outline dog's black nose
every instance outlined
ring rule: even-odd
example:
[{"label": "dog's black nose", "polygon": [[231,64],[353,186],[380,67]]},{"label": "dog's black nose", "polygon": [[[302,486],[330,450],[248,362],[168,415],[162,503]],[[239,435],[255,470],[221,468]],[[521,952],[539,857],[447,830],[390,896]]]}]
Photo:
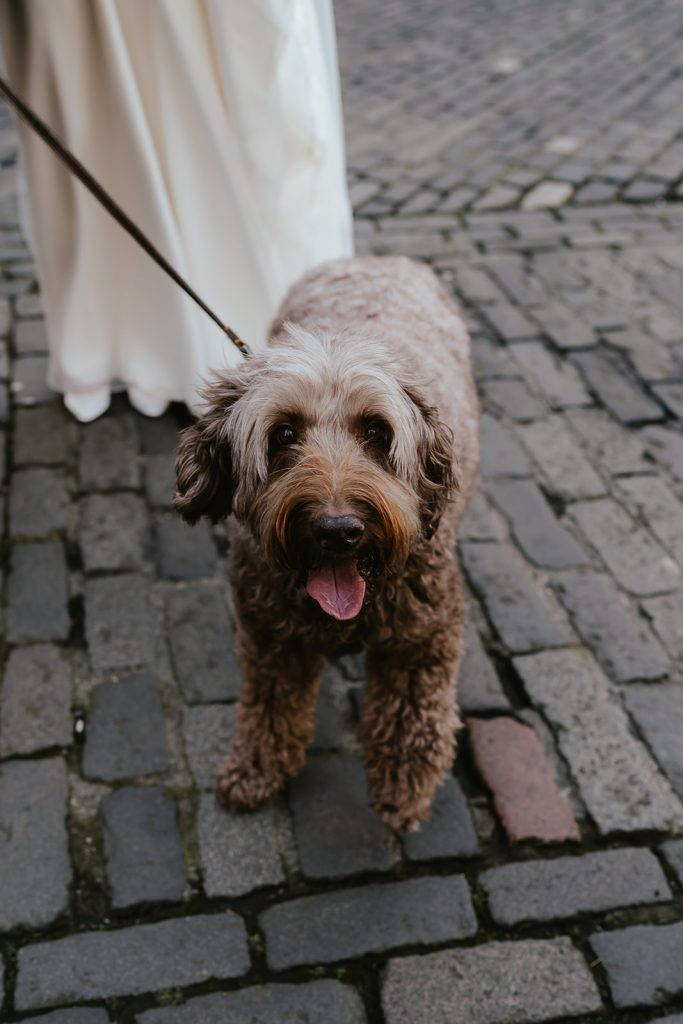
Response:
[{"label": "dog's black nose", "polygon": [[340,516],[322,515],[313,523],[313,534],[320,547],[325,550],[340,554],[350,551],[359,543],[364,531],[364,525],[358,517],[351,514]]}]

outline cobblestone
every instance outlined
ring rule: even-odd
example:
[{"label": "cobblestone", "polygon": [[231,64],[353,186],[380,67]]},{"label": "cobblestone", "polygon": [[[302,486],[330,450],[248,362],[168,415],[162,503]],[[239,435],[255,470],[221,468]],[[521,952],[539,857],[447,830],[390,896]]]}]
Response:
[{"label": "cobblestone", "polygon": [[542,709],[557,731],[558,745],[568,763],[581,795],[601,834],[652,829],[663,831],[683,828],[683,808],[645,749],[630,732],[627,716],[605,677],[589,655],[573,650],[547,652],[516,658],[515,665],[533,702]]},{"label": "cobblestone", "polygon": [[558,575],[553,584],[565,607],[570,613],[578,632],[610,674],[621,683],[639,679],[658,679],[667,673],[668,657],[654,637],[646,622],[640,618],[627,599],[620,594],[608,575],[590,570],[581,570]]},{"label": "cobblestone", "polygon": [[288,851],[289,839],[284,825],[273,808],[267,807],[245,816],[230,813],[218,805],[212,794],[201,797],[197,826],[205,891],[209,897],[220,896],[236,897],[265,886],[276,886],[285,881],[283,862]]},{"label": "cobblestone", "polygon": [[517,543],[529,559],[537,565],[557,569],[585,565],[588,561],[588,557],[571,535],[560,523],[535,483],[529,480],[500,481],[489,488],[489,493],[508,520]]},{"label": "cobblestone", "polygon": [[84,568],[87,572],[129,570],[139,570],[144,563],[145,529],[146,525],[144,505],[140,498],[132,494],[120,493],[104,495],[95,494],[87,497],[81,502],[81,518],[80,541]]},{"label": "cobblestone", "polygon": [[591,399],[576,370],[571,364],[553,355],[540,341],[529,341],[514,345],[511,349],[512,355],[522,369],[541,391],[553,408],[562,409],[575,406],[591,405]]},{"label": "cobblestone", "polygon": [[666,859],[677,874],[682,886],[683,884],[683,840],[675,840],[663,844],[662,849]]},{"label": "cobblestone", "polygon": [[164,509],[170,508],[172,499],[175,489],[175,476],[174,457],[170,454],[150,455],[145,462],[144,475],[145,489],[148,501],[152,507]]},{"label": "cobblestone", "polygon": [[93,1000],[146,992],[177,986],[189,985],[215,978],[224,979],[238,977],[248,971],[249,961],[244,924],[237,915],[225,910],[222,914],[193,916],[182,920],[172,920],[103,932],[84,932],[53,941],[24,946],[19,952],[16,997],[16,1006],[20,1010],[51,1006],[61,1002]]},{"label": "cobblestone", "polygon": [[530,466],[527,458],[522,448],[510,434],[491,416],[484,414],[481,421],[481,460],[480,471],[482,476],[486,478],[504,477],[527,476],[530,472]]},{"label": "cobblestone", "polygon": [[517,435],[541,470],[543,481],[550,492],[568,500],[597,497],[605,494],[605,487],[600,477],[584,455],[560,415],[555,415],[518,428]]},{"label": "cobblestone", "polygon": [[494,942],[471,949],[449,950],[424,956],[414,956],[390,961],[384,980],[382,999],[387,1024],[450,1024],[456,1011],[458,1024],[506,1024],[511,1021],[541,1021],[600,1010],[601,1002],[597,989],[581,956],[567,937],[549,940],[529,940],[517,942]]},{"label": "cobblestone", "polygon": [[63,548],[60,542],[26,544],[14,547],[11,553],[6,619],[8,640],[12,643],[63,640],[67,638],[70,628],[67,588],[67,569]]},{"label": "cobblestone", "polygon": [[543,647],[559,646],[571,641],[571,633],[559,609],[550,594],[537,587],[527,567],[515,549],[508,545],[487,543],[483,544],[466,543],[460,546],[465,567],[476,589],[481,593],[488,612],[504,643],[513,651],[523,651]]},{"label": "cobblestone", "polygon": [[271,908],[261,915],[260,922],[266,938],[266,953],[269,966],[275,970],[306,963],[327,963],[361,956],[368,952],[380,952],[408,944],[441,942],[464,938],[476,934],[477,924],[466,882],[459,876],[444,878],[422,878],[382,885],[372,885],[298,899]]},{"label": "cobblestone", "polygon": [[106,490],[114,488],[134,488],[138,486],[140,473],[139,468],[137,437],[133,420],[129,414],[98,420],[81,428],[82,432],[79,461],[79,473],[81,486],[85,490]]},{"label": "cobblestone", "polygon": [[0,928],[3,932],[20,927],[36,928],[50,923],[67,909],[71,873],[66,826],[67,786],[65,766],[60,758],[35,762],[12,762],[0,765],[0,861],[2,868],[0,875]]},{"label": "cobblestone", "polygon": [[155,528],[156,555],[159,574],[162,578],[177,580],[191,580],[211,575],[216,565],[216,554],[207,522],[203,521],[190,528],[178,518],[162,518],[157,521]]},{"label": "cobblestone", "polygon": [[14,465],[58,465],[67,461],[71,450],[71,438],[73,430],[65,410],[55,402],[35,409],[18,409],[16,415],[13,442]]},{"label": "cobblestone", "polygon": [[30,647],[13,649],[8,660],[0,693],[0,757],[31,753],[55,746],[69,746],[72,740],[71,697],[72,682],[70,669],[57,647],[49,645],[35,645]]},{"label": "cobblestone", "polygon": [[109,1024],[110,1019],[106,1011],[102,1009],[71,1007],[67,1009],[58,1010],[47,1014],[42,1014],[38,1017],[22,1018],[22,1024]]},{"label": "cobblestone", "polygon": [[230,993],[218,993],[192,999],[182,1007],[166,1007],[141,1014],[136,1018],[139,1024],[227,1024],[296,1024],[365,1024],[366,1019],[360,998],[351,988],[330,978],[296,985],[272,984]]},{"label": "cobblestone", "polygon": [[186,708],[183,713],[183,728],[186,753],[195,784],[198,788],[212,790],[214,786],[216,774],[220,764],[227,756],[232,746],[236,724],[236,706],[208,704]]},{"label": "cobblestone", "polygon": [[570,513],[589,542],[600,555],[611,572],[624,589],[635,595],[644,596],[675,590],[680,585],[681,573],[675,562],[661,548],[643,528],[638,526],[622,508],[609,499],[598,499],[590,502],[580,502],[573,505]]},{"label": "cobblestone", "polygon": [[419,831],[408,835],[403,840],[403,848],[406,856],[410,861],[419,862],[445,857],[471,858],[476,856],[481,852],[469,811],[466,799],[458,783],[452,776],[448,776],[437,792],[429,818],[424,822]]},{"label": "cobblestone", "polygon": [[597,394],[604,405],[619,419],[625,423],[661,420],[664,414],[661,406],[646,395],[628,377],[624,363],[618,353],[602,350],[592,350],[573,354],[573,362],[580,368],[587,380],[591,390]]},{"label": "cobblestone", "polygon": [[679,566],[683,566],[683,505],[661,477],[645,476],[620,479],[617,490],[625,497],[630,509],[643,518],[655,536],[666,550],[677,562]]},{"label": "cobblestone", "polygon": [[591,944],[607,974],[613,1000],[618,1008],[656,1003],[661,1004],[683,991],[683,923],[657,926],[637,926],[616,931],[599,933],[590,937]]},{"label": "cobblestone", "polygon": [[149,600],[149,587],[146,579],[139,575],[127,574],[91,580],[85,586],[85,631],[91,662],[96,669],[116,669],[151,663],[154,656],[154,645]]},{"label": "cobblestone", "polygon": [[66,483],[63,474],[53,470],[42,468],[34,468],[13,474],[10,498],[10,530],[13,535],[34,538],[41,538],[66,528],[68,522],[69,498]]},{"label": "cobblestone", "polygon": [[584,913],[597,913],[622,907],[666,901],[672,896],[659,863],[650,851],[638,849],[624,849],[585,854],[580,857],[564,857],[551,860],[509,864],[483,872],[478,878],[488,896],[490,912],[494,920],[506,926],[526,921],[547,921]]},{"label": "cobblestone", "polygon": [[112,905],[117,909],[147,902],[178,901],[182,897],[185,885],[183,856],[175,803],[162,788],[151,787],[125,787],[107,795],[101,803],[104,849],[107,865],[107,874],[112,893]]},{"label": "cobblestone", "polygon": [[683,481],[683,435],[666,427],[652,426],[642,430],[640,435],[649,452],[654,459],[668,470],[676,480]]},{"label": "cobblestone", "polygon": [[167,604],[168,633],[174,667],[186,701],[196,703],[235,699],[239,694],[241,686],[240,671],[233,652],[232,629],[224,602],[218,589],[210,585],[194,584],[169,594]]},{"label": "cobblestone", "polygon": [[493,796],[494,804],[509,837],[513,843],[531,840],[546,842],[559,842],[579,839],[579,832],[568,802],[557,786],[552,768],[534,731],[507,716],[488,720],[468,719],[470,739],[476,764]]},{"label": "cobblestone", "polygon": [[624,697],[627,709],[636,722],[654,754],[656,759],[680,798],[683,799],[683,688],[679,682],[655,685],[646,685],[629,688]]},{"label": "cobblestone", "polygon": [[156,681],[149,675],[139,675],[120,682],[106,682],[96,687],[91,698],[83,757],[83,771],[86,778],[95,778],[109,781],[164,771],[167,766],[167,754],[163,713]]},{"label": "cobblestone", "polygon": [[[602,410],[594,409],[568,410],[567,419],[582,441],[591,460],[609,476],[642,472],[646,472],[652,468],[645,457],[646,445],[635,436],[622,430],[609,415]],[[649,430],[656,430],[661,428],[647,428],[640,433],[644,439]]]},{"label": "cobblestone", "polygon": [[484,650],[479,634],[471,622],[466,622],[464,634],[465,652],[458,675],[458,702],[461,709],[467,713],[492,710],[504,711],[509,708],[509,702],[504,692],[493,665]]},{"label": "cobblestone", "polygon": [[301,867],[304,875],[311,878],[341,878],[366,871],[385,871],[396,861],[398,852],[390,836],[369,805],[364,768],[356,758],[338,757],[330,758],[311,758],[290,786],[290,800]]},{"label": "cobblestone", "polygon": [[643,607],[658,636],[673,658],[677,660],[683,659],[683,594],[679,592],[649,599],[643,602]]}]

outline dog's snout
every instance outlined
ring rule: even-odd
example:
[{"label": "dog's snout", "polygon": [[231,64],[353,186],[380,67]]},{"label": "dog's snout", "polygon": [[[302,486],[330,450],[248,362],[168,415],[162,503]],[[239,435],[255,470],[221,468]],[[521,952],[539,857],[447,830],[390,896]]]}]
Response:
[{"label": "dog's snout", "polygon": [[320,547],[328,551],[339,553],[350,551],[358,544],[364,532],[364,524],[357,516],[350,514],[338,516],[322,515],[316,520],[313,526],[313,534]]}]

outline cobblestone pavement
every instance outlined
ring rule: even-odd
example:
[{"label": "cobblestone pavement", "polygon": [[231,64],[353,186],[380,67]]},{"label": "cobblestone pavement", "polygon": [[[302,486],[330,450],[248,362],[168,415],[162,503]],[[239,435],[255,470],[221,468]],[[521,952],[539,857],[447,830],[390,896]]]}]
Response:
[{"label": "cobblestone pavement", "polygon": [[356,661],[333,665],[327,674],[310,761],[281,803],[250,817],[234,817],[217,808],[210,790],[215,765],[230,743],[239,678],[231,653],[224,529],[186,528],[171,516],[172,450],[182,413],[145,421],[120,401],[99,422],[77,427],[44,388],[44,331],[31,257],[17,230],[12,173],[14,135],[6,117],[0,124],[0,396],[5,646],[0,709],[0,1019],[60,1024],[501,1024],[547,1021],[683,1024],[683,204],[675,200],[682,172],[683,4],[667,0],[470,2],[340,0],[338,12],[359,250],[409,253],[430,261],[467,309],[484,412],[481,485],[462,532],[461,555],[473,597],[460,699],[467,722],[455,770],[423,831],[399,843],[369,812],[353,731],[362,679]]}]

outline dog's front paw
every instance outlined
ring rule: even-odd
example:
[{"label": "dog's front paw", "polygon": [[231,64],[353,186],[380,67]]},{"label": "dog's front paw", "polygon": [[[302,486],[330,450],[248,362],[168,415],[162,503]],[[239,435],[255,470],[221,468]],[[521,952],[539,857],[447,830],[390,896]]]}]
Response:
[{"label": "dog's front paw", "polygon": [[216,780],[216,792],[220,800],[229,808],[236,811],[249,811],[254,810],[269,800],[284,786],[285,778],[280,774],[269,774],[253,763],[241,761],[233,757],[229,757],[219,770]]},{"label": "dog's front paw", "polygon": [[419,801],[409,802],[399,805],[380,800],[373,800],[372,804],[375,811],[384,824],[394,831],[400,834],[405,834],[417,831],[429,815],[431,804],[430,799],[424,799]]}]

